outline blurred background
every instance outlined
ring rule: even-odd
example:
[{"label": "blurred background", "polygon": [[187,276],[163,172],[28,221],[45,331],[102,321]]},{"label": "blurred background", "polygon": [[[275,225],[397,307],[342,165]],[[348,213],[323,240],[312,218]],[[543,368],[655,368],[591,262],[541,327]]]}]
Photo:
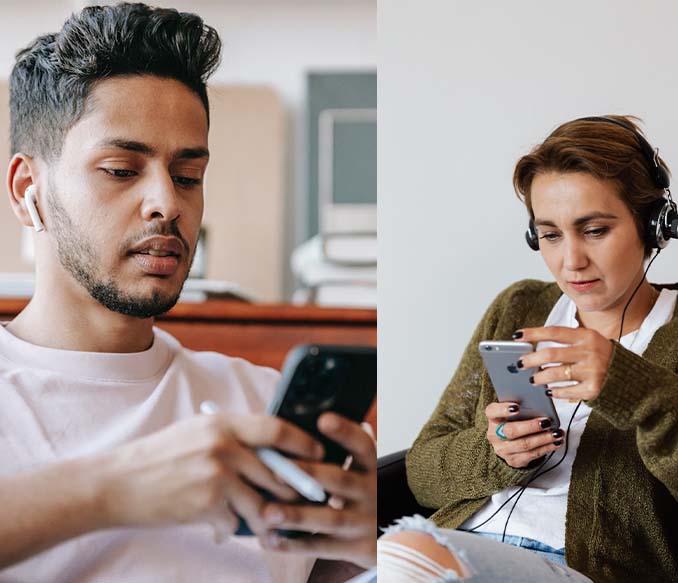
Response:
[{"label": "blurred background", "polygon": [[[471,2],[459,0],[422,0],[418,2],[379,1],[379,364],[379,450],[383,455],[409,446],[428,419],[454,371],[478,321],[494,297],[510,283],[527,278],[553,281],[539,254],[529,250],[524,238],[528,214],[513,192],[511,178],[515,162],[562,122],[583,116],[616,113],[640,116],[650,143],[657,148],[673,172],[674,193],[678,182],[678,65],[675,26],[678,21],[678,4],[655,0],[640,3],[628,0],[549,2],[526,0],[519,2]],[[678,282],[678,241],[673,241],[654,262],[647,277],[653,282]]]},{"label": "blurred background", "polygon": [[[296,302],[332,306],[376,307],[376,123],[377,119],[376,34],[376,0],[165,0],[151,4],[199,14],[205,22],[219,30],[224,46],[222,64],[210,81],[211,121],[210,138],[211,162],[207,173],[204,228],[200,249],[182,300],[197,301],[213,296],[234,296],[262,303]],[[0,0],[0,166],[5,168],[8,158],[8,79],[16,52],[38,35],[58,30],[68,15],[90,3],[78,1],[27,0],[23,2]],[[31,236],[24,232],[10,210],[3,174],[0,208],[0,297],[30,296],[32,285]]]}]

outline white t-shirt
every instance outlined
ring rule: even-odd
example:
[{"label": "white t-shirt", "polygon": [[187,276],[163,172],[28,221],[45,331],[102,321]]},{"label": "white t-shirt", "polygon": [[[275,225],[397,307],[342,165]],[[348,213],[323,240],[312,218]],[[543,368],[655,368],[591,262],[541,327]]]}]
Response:
[{"label": "white t-shirt", "polygon": [[[567,456],[557,468],[531,482],[522,495],[511,516],[506,534],[535,539],[557,549],[565,547],[565,522],[568,493],[573,464],[581,437],[592,409],[582,402],[573,420],[569,433]],[[621,338],[621,345],[641,356],[657,330],[672,319],[678,291],[664,289],[639,329]],[[563,326],[573,328],[580,327],[576,315],[576,304],[564,293],[555,304],[543,326]],[[497,493],[475,514],[459,528],[465,530],[472,529],[490,518],[519,488],[513,487]],[[476,530],[502,534],[510,510],[515,501],[515,497],[492,519]],[[565,431],[577,405],[565,399],[553,399],[563,432]],[[564,444],[555,453],[544,469],[554,466],[563,456]],[[563,346],[552,342],[539,342],[537,350],[551,346]]]},{"label": "white t-shirt", "polygon": [[[212,352],[194,352],[183,347],[169,334],[156,328],[153,346],[144,352],[123,354],[75,352],[41,347],[22,341],[0,326],[0,475],[9,475],[55,461],[104,450],[157,431],[173,422],[197,414],[202,400],[213,400],[226,412],[242,414],[263,412],[274,391],[279,372]],[[304,583],[310,572],[314,560],[294,555],[263,551],[255,537],[231,537],[217,545],[211,524],[196,524],[162,528],[115,529],[91,533],[68,541],[0,572],[0,583],[154,583],[192,582],[208,583]]]}]

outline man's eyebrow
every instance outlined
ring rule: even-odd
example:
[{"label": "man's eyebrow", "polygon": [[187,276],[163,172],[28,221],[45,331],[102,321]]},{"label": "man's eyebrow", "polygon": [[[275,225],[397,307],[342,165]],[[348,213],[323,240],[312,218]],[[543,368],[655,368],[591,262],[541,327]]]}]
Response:
[{"label": "man's eyebrow", "polygon": [[[596,219],[618,219],[617,215],[611,213],[595,212],[575,219],[572,224],[577,227],[581,226]],[[558,227],[553,221],[546,219],[535,219],[535,226],[543,226]]]},{"label": "man's eyebrow", "polygon": [[[151,157],[156,155],[157,151],[152,147],[147,144],[137,141],[113,138],[100,141],[96,145],[97,148],[110,148],[110,147],[122,149],[128,151],[137,152]],[[192,159],[209,158],[209,149],[202,147],[196,147],[194,148],[183,148],[175,152],[172,157],[174,159]]]},{"label": "man's eyebrow", "polygon": [[209,149],[202,147],[198,147],[196,148],[187,148],[181,149],[172,157],[175,159],[192,159],[209,158]]}]

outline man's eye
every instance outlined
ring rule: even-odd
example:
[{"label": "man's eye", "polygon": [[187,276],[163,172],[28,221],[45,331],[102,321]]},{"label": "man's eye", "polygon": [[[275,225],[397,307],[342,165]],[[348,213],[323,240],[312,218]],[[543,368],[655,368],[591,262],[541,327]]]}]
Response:
[{"label": "man's eye", "polygon": [[182,176],[173,176],[174,182],[180,186],[189,188],[201,184],[201,179],[193,178]]},{"label": "man's eye", "polygon": [[134,172],[136,171],[125,169],[103,168],[102,170],[111,176],[118,178],[126,178],[134,176],[138,173]]},{"label": "man's eye", "polygon": [[546,232],[539,237],[540,239],[544,239],[552,242],[557,240],[560,236],[558,233],[552,232]]}]

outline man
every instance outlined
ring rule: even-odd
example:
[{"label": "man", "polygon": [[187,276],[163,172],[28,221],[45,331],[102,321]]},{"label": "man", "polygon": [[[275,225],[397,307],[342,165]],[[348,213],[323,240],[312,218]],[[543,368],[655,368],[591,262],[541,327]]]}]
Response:
[{"label": "man", "polygon": [[[352,452],[355,468],[348,472],[319,462],[323,448],[299,428],[262,414],[279,375],[274,371],[212,353],[196,353],[183,348],[170,335],[153,328],[153,317],[170,309],[176,302],[193,258],[203,209],[202,182],[207,164],[209,111],[205,83],[219,62],[221,44],[215,31],[196,16],[134,3],[109,7],[89,7],[69,19],[59,33],[43,36],[18,53],[10,84],[12,158],[6,175],[11,205],[23,225],[45,228],[35,233],[36,291],[27,308],[0,331],[0,550],[0,581],[206,581],[304,581],[309,571],[306,556],[349,560],[366,568],[375,561],[376,488],[375,451],[371,439],[355,424],[329,413],[320,419],[319,429]],[[343,509],[300,504],[296,494],[258,460],[251,448],[271,445],[294,456],[333,495],[344,500]],[[240,514],[258,536],[215,541],[214,529],[232,531]],[[201,401],[214,400],[224,412],[209,417],[197,414]],[[288,540],[274,534],[279,527],[318,533]],[[255,486],[272,492],[278,502],[265,503]],[[32,219],[29,210],[33,197],[37,208]]]}]

